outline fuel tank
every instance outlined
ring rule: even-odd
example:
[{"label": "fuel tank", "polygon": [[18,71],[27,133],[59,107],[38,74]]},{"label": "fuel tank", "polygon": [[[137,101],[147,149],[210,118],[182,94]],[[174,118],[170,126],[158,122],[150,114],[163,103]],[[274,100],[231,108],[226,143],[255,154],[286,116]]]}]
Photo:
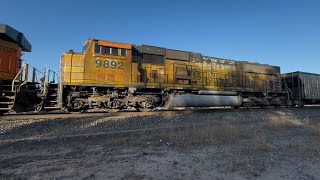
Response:
[{"label": "fuel tank", "polygon": [[209,107],[230,106],[237,107],[241,106],[242,102],[242,97],[238,95],[207,95],[187,94],[181,94],[176,95],[170,94],[167,106],[168,108],[179,107]]}]

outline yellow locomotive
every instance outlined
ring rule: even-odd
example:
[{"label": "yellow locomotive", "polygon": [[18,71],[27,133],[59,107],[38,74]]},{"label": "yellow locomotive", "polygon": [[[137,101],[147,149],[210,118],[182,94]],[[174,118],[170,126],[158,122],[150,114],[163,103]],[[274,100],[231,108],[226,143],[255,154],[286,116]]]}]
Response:
[{"label": "yellow locomotive", "polygon": [[81,53],[76,53],[72,51],[63,53],[61,57],[60,78],[59,85],[49,84],[48,95],[56,93],[58,96],[52,99],[48,98],[45,103],[45,108],[63,108],[75,111],[81,111],[90,108],[106,108],[110,113],[122,109],[135,108],[141,111],[147,111],[159,107],[199,107],[222,106],[232,106],[236,108],[242,106],[266,106],[271,105],[276,106],[285,105],[286,99],[281,84],[280,68],[276,66],[204,56],[199,53],[190,52],[145,45],[137,45],[93,39],[86,39]]}]

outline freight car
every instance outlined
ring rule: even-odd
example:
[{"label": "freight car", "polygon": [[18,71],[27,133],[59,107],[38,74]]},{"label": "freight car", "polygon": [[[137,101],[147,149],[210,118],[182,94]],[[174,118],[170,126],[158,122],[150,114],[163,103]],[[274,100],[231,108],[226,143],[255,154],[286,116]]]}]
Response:
[{"label": "freight car", "polygon": [[320,74],[301,72],[297,71],[299,72],[294,72],[282,74],[282,80],[284,87],[284,89],[287,89],[289,98],[293,103],[293,105],[304,106],[304,104],[320,104]]},{"label": "freight car", "polygon": [[124,109],[130,109],[134,108],[141,111],[148,111],[158,107],[196,107],[229,106],[237,108],[241,106],[249,107],[256,106],[278,106],[287,105],[289,100],[282,90],[280,68],[276,66],[204,56],[198,53],[176,50],[146,45],[135,45],[88,38],[84,43],[82,52],[77,53],[72,51],[63,53],[60,62],[60,83],[48,83],[48,92],[43,104],[43,109],[66,109],[70,111],[81,111],[91,108],[103,108],[110,112],[114,112]]}]

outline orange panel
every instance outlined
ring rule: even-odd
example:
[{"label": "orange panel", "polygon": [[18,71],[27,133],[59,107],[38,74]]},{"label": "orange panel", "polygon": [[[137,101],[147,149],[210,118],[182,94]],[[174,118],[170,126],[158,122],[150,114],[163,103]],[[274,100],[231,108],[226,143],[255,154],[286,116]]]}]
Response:
[{"label": "orange panel", "polygon": [[128,49],[132,49],[132,45],[130,44],[121,43],[108,41],[102,40],[98,40],[98,44],[101,46],[105,46],[114,47]]},{"label": "orange panel", "polygon": [[3,49],[1,45],[0,48],[0,72],[3,72],[4,70],[5,65],[4,64],[4,47]]},{"label": "orange panel", "polygon": [[9,48],[4,46],[0,46],[0,72],[3,74],[8,74],[4,77],[5,76],[1,77],[0,78],[4,78],[6,79],[10,78],[10,79],[14,77],[19,69],[17,66],[19,65],[18,61],[20,62],[21,53],[20,50]]}]

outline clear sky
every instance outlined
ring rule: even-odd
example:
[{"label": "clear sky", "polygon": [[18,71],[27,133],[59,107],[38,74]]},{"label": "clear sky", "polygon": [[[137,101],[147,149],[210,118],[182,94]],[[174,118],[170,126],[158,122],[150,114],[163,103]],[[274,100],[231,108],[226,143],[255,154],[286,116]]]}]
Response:
[{"label": "clear sky", "polygon": [[24,58],[30,64],[40,68],[45,65],[54,70],[58,70],[59,64],[59,58],[62,52],[70,49],[81,51],[83,43],[88,37],[137,44],[145,44],[165,47],[175,49],[199,52],[205,55],[240,60],[244,60],[281,66],[282,72],[301,71],[320,73],[320,0],[314,0],[297,1],[291,0],[214,0],[209,1],[196,0],[192,1],[184,0],[126,0],[119,1],[103,0],[0,0],[0,23],[5,23],[24,33],[27,38],[33,46],[32,53],[25,53]]}]

